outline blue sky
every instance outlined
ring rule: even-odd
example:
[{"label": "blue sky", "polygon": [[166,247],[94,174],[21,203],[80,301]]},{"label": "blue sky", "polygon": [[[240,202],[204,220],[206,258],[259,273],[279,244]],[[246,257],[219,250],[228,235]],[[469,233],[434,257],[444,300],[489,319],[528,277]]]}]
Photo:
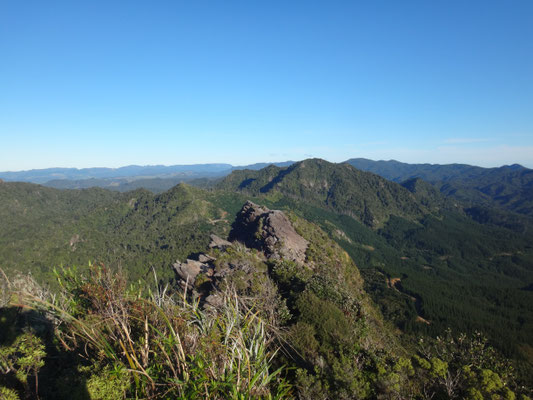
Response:
[{"label": "blue sky", "polygon": [[0,171],[55,167],[121,166],[131,164],[184,164],[214,162],[238,164],[319,157],[338,162],[349,158],[394,159],[406,162],[461,163],[489,166],[517,163],[533,168],[533,1],[519,1],[437,1],[173,1],[106,1],[2,0],[0,4]]}]

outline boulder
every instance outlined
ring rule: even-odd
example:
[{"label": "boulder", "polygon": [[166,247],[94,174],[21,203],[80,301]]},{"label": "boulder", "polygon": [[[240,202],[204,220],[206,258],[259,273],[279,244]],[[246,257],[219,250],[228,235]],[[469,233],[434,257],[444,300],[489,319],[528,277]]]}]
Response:
[{"label": "boulder", "polygon": [[216,293],[208,295],[205,299],[205,304],[212,307],[216,309],[219,309],[223,304],[223,299],[221,295],[217,293]]},{"label": "boulder", "polygon": [[178,276],[184,281],[188,281],[190,285],[194,284],[196,277],[200,272],[207,270],[208,265],[198,261],[187,259],[185,263],[176,262],[173,267]]},{"label": "boulder", "polygon": [[215,248],[224,249],[231,246],[230,242],[221,238],[214,234],[211,234],[210,237],[211,241],[209,245],[210,248]]},{"label": "boulder", "polygon": [[198,261],[202,262],[203,263],[208,263],[212,262],[216,260],[216,258],[202,253],[198,255]]}]

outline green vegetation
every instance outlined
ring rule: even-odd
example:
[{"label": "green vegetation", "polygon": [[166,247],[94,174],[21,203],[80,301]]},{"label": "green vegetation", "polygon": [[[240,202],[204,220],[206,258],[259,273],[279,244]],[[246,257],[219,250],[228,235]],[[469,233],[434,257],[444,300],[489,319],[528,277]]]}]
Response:
[{"label": "green vegetation", "polygon": [[448,331],[443,338],[422,340],[415,350],[407,350],[397,340],[362,288],[363,283],[351,258],[314,225],[292,215],[293,226],[310,242],[307,262],[303,265],[287,260],[266,261],[255,249],[248,249],[238,243],[224,251],[214,250],[217,272],[231,265],[250,266],[249,275],[228,276],[218,293],[221,301],[215,308],[162,282],[152,291],[146,285],[129,283],[120,273],[101,266],[90,266],[84,273],[71,268],[56,271],[59,290],[51,292],[43,289],[29,276],[18,276],[4,284],[2,295],[5,307],[1,309],[0,364],[0,393],[6,398],[38,397],[44,399],[114,399],[125,398],[184,399],[225,398],[240,399],[327,398],[350,399],[496,398],[511,399],[528,394],[530,389],[519,384],[509,362],[503,358],[479,335],[453,337]]},{"label": "green vegetation", "polygon": [[[209,192],[181,184],[159,195],[143,190],[121,193],[99,189],[59,190],[24,183],[0,183],[0,266],[10,279],[0,278],[0,359],[4,377],[0,379],[0,398],[23,398],[39,392],[45,398],[63,398],[70,389],[72,398],[160,397],[204,398],[208,390],[212,398],[296,396],[303,398],[428,398],[519,398],[530,390],[519,386],[533,377],[533,232],[527,216],[473,201],[467,206],[417,178],[399,185],[345,165],[334,165],[318,160],[307,160],[287,168],[269,167],[261,171],[237,170]],[[226,277],[215,284],[224,297],[223,306],[239,310],[234,320],[204,308],[203,299],[212,289],[214,277],[200,273],[194,285],[200,297],[195,299],[177,289],[171,264],[207,249],[211,232],[227,238],[236,214],[247,199],[271,208],[285,210],[298,233],[310,242],[304,267],[290,260],[267,260],[255,250],[235,245],[224,251],[210,250],[216,260],[214,274]],[[247,346],[262,328],[264,359],[249,368],[271,378],[262,388],[241,386],[242,380],[223,369],[231,365],[220,333],[233,324]],[[190,350],[202,358],[175,359],[201,387],[187,386],[185,375],[174,375],[159,350],[172,343],[172,330],[188,337],[212,336],[208,344],[199,339]],[[112,324],[107,308],[94,302],[101,297],[101,304],[121,304],[126,328]],[[147,339],[150,347],[147,365],[141,362]],[[59,285],[53,270],[65,265]],[[109,268],[86,267],[89,260]],[[471,356],[477,351],[488,355],[483,359]],[[32,277],[17,278],[19,269]],[[446,334],[448,328],[465,334]],[[500,353],[512,360],[513,369]],[[21,303],[33,311],[22,312]],[[144,322],[148,316],[148,339]]]},{"label": "green vegetation", "polygon": [[140,189],[145,189],[155,193],[162,193],[181,183],[186,183],[193,186],[200,187],[206,187],[219,178],[197,174],[185,173],[168,178],[163,177],[143,178],[135,177],[135,179],[128,178],[108,179],[98,179],[94,178],[77,180],[67,180],[65,179],[48,181],[42,184],[47,187],[59,189],[86,189],[98,187],[114,191],[125,192]]},{"label": "green vegetation", "polygon": [[234,172],[224,179],[216,187],[220,189],[238,191],[251,195],[270,194],[277,193],[292,199],[305,199],[306,203],[325,208],[334,212],[347,215],[371,227],[380,227],[389,219],[390,215],[396,215],[411,219],[417,219],[425,213],[425,208],[420,205],[409,191],[399,185],[390,182],[376,175],[360,171],[346,164],[333,164],[323,160],[313,159],[296,163],[289,167],[285,168],[270,166],[259,171],[243,170]]},{"label": "green vegetation", "polygon": [[[524,216],[519,222],[521,228],[500,226],[491,219],[475,222],[453,201],[444,197],[430,185],[420,180],[413,180],[403,184],[426,213],[418,215],[390,211],[388,219],[377,229],[367,229],[364,219],[332,207],[307,191],[299,198],[294,190],[288,194],[284,181],[295,183],[308,179],[303,176],[293,179],[291,169],[280,170],[272,167],[267,171],[237,171],[225,179],[224,187],[235,187],[240,191],[258,193],[254,201],[275,208],[290,210],[305,218],[318,224],[345,249],[361,270],[366,288],[385,316],[406,333],[438,335],[450,326],[453,330],[473,333],[477,330],[485,332],[493,344],[506,354],[525,362],[519,369],[526,376],[532,376],[533,358],[530,349],[533,344],[533,314],[530,306],[533,302],[533,293],[529,288],[533,279],[533,231],[524,230]],[[347,166],[316,161],[317,166],[308,168],[314,160],[307,160],[304,169],[313,170],[314,181],[328,181],[331,186],[344,193],[354,193],[353,182],[364,187],[364,181],[336,179],[344,173],[332,173],[334,169],[346,170]],[[372,210],[380,207],[379,200],[374,199],[377,205],[369,200],[364,205]],[[513,221],[513,215],[499,210],[507,222]],[[397,280],[395,285],[390,285],[391,279]],[[303,168],[296,163],[293,168]],[[236,183],[243,178],[242,185]],[[366,208],[358,214],[364,215]]]},{"label": "green vegetation", "polygon": [[392,181],[400,183],[413,178],[420,178],[430,183],[439,191],[447,196],[470,206],[481,206],[509,211],[533,218],[533,170],[517,165],[505,166],[497,168],[484,168],[459,164],[442,165],[422,164],[408,164],[395,161],[374,161],[363,159],[352,159],[345,162],[357,168],[366,171],[372,172]]},{"label": "green vegetation", "polygon": [[[0,364],[3,373],[0,379],[0,386],[4,392],[13,394],[17,392],[24,396],[59,399],[179,398],[197,399],[212,398],[263,398],[278,399],[287,398],[291,388],[281,376],[283,368],[272,369],[272,361],[278,350],[274,328],[266,325],[257,313],[232,292],[224,293],[222,306],[215,313],[201,310],[198,300],[188,300],[177,293],[170,295],[164,290],[153,292],[144,289],[142,285],[129,285],[122,276],[102,267],[91,267],[87,274],[80,274],[73,270],[65,270],[57,275],[62,289],[53,296],[23,287],[13,291],[14,303],[24,304],[43,318],[50,325],[54,324],[53,337],[45,341],[57,357],[46,357],[42,338],[32,325],[11,344],[4,338],[0,351]],[[45,385],[37,385],[38,372],[47,362],[56,369],[55,375],[46,375],[40,378]],[[2,318],[20,318],[20,313],[8,309],[3,311]],[[74,378],[67,387],[62,374],[75,370]],[[30,374],[34,375],[35,386],[30,386],[27,379]]]},{"label": "green vegetation", "polygon": [[223,197],[210,203],[210,196],[205,192],[186,185],[180,185],[158,196],[144,190],[139,190],[122,194],[95,188],[78,191],[74,190],[62,191],[25,183],[2,183],[0,187],[0,200],[3,206],[0,212],[0,219],[4,222],[0,228],[0,267],[7,271],[16,270],[22,265],[40,281],[53,282],[52,267],[60,265],[84,265],[90,260],[108,265],[128,265],[125,271],[132,281],[143,278],[153,267],[163,279],[173,276],[169,266],[178,259],[182,260],[191,253],[203,250],[209,241],[209,233],[214,232],[223,236],[227,235],[232,217],[217,203],[232,203]]}]

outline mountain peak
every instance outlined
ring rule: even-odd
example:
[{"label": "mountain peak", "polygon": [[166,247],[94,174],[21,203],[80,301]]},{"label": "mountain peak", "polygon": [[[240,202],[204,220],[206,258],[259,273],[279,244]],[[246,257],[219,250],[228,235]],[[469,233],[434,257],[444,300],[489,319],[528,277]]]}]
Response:
[{"label": "mountain peak", "polygon": [[237,190],[256,195],[277,192],[293,199],[300,199],[308,203],[327,208],[348,215],[365,224],[377,228],[386,222],[391,215],[403,216],[409,219],[416,218],[422,215],[423,211],[408,190],[395,183],[390,182],[374,174],[360,171],[347,164],[336,164],[320,159],[308,159],[297,163],[287,168],[269,168],[257,171],[235,171],[219,183],[218,188],[223,189]]}]

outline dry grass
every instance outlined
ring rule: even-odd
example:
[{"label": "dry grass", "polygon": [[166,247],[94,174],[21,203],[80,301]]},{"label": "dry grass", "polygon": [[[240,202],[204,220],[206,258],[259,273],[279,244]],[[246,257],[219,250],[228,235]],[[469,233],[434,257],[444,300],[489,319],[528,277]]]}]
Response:
[{"label": "dry grass", "polygon": [[110,370],[130,380],[131,385],[124,395],[142,398],[286,398],[291,389],[281,377],[282,367],[274,369],[272,363],[277,351],[276,330],[265,323],[254,306],[254,299],[242,300],[231,288],[220,294],[223,300],[220,309],[205,311],[201,308],[198,299],[188,299],[185,293],[171,293],[168,287],[159,287],[152,291],[143,289],[140,285],[128,285],[121,275],[99,266],[92,266],[88,275],[82,275],[74,270],[56,271],[62,290],[54,296],[39,287],[30,276],[7,283],[10,304],[32,308],[43,313],[55,322],[57,336],[66,350],[76,352],[100,366],[102,370]]}]

